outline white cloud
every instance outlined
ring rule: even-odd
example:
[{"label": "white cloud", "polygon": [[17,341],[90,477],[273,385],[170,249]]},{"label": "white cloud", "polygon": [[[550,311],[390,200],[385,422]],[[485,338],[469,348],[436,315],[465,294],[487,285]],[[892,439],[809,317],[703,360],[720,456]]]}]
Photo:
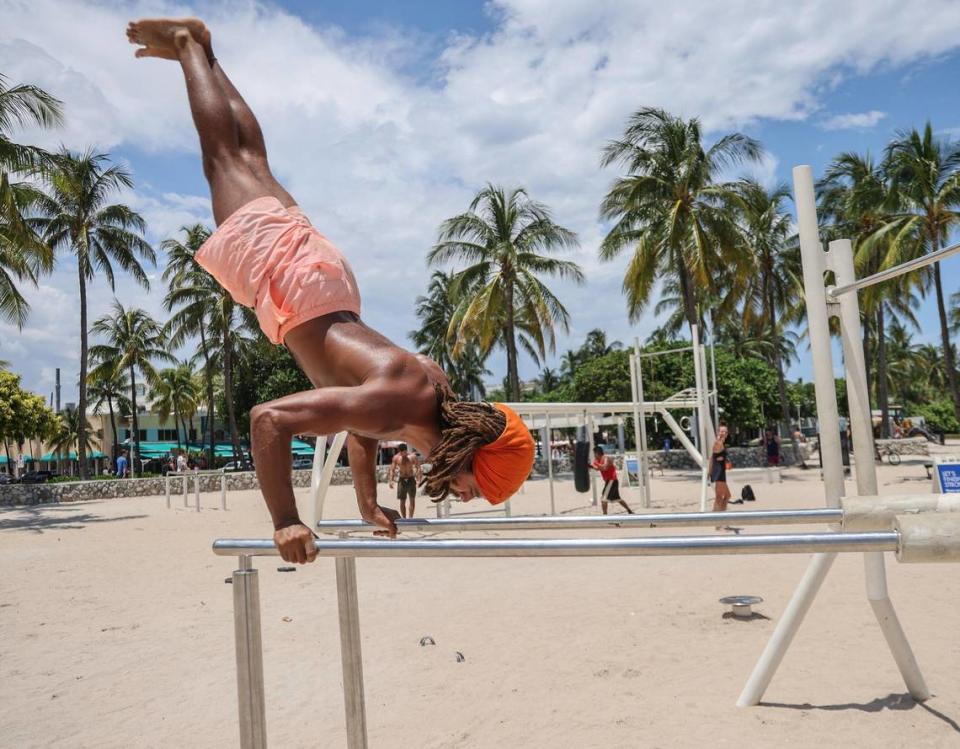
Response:
[{"label": "white cloud", "polygon": [[819,126],[826,130],[861,129],[866,129],[874,127],[887,116],[885,112],[874,110],[858,113],[846,113],[834,115],[823,121]]},{"label": "white cloud", "polygon": [[[261,120],[275,171],[318,226],[350,257],[361,283],[366,320],[401,344],[414,324],[413,300],[427,285],[423,258],[442,219],[464,209],[473,193],[487,181],[522,185],[553,209],[556,220],[578,232],[583,246],[576,255],[590,279],[587,287],[555,286],[573,316],[573,342],[592,327],[605,327],[614,339],[646,335],[655,323],[650,315],[633,330],[627,323],[620,288],[624,261],[599,266],[595,252],[605,228],[597,220],[597,206],[614,173],[598,169],[600,146],[619,133],[628,114],[641,105],[656,105],[686,116],[699,116],[711,133],[764,120],[799,120],[819,110],[818,95],[844,78],[954,50],[960,5],[948,0],[861,0],[845,3],[843,14],[828,0],[797,5],[739,0],[719,4],[702,0],[670,5],[648,0],[494,0],[495,31],[486,36],[453,35],[428,69],[405,74],[423,54],[422,38],[390,29],[360,39],[335,28],[315,28],[274,6],[240,1],[203,4],[222,62]],[[38,143],[136,148],[162,156],[197,152],[197,144],[179,71],[173,62],[135,61],[122,31],[129,17],[194,13],[189,7],[162,2],[133,3],[0,0],[0,68],[14,80],[27,80],[48,88],[66,101],[68,124],[62,132],[30,134]],[[182,224],[209,217],[205,196],[142,189],[144,181],[161,182],[133,165],[142,188],[129,200],[150,219],[153,240],[170,234]],[[15,367],[40,379],[40,365],[55,355],[36,347],[29,359],[7,348]],[[160,312],[158,288],[146,295],[123,283],[117,295]],[[49,281],[66,294],[61,311],[76,309],[72,280],[59,274]],[[22,339],[45,335],[50,322],[35,316]],[[762,180],[774,179],[777,156],[771,155],[756,171]],[[108,304],[113,295],[99,290],[96,304]]]}]

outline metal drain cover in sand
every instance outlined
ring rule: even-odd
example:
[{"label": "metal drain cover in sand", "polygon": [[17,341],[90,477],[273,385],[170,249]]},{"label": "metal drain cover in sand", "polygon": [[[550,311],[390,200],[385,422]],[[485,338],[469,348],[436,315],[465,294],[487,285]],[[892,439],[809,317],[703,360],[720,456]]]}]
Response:
[{"label": "metal drain cover in sand", "polygon": [[763,602],[763,598],[758,596],[744,595],[736,595],[720,598],[719,603],[731,606],[731,612],[734,616],[742,618],[748,618],[752,616],[752,606]]}]

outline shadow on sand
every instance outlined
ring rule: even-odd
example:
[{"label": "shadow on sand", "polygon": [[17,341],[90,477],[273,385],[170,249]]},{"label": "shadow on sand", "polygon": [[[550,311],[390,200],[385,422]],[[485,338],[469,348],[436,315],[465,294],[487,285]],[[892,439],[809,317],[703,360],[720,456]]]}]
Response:
[{"label": "shadow on sand", "polygon": [[877,698],[866,703],[845,703],[829,705],[813,705],[809,703],[799,704],[760,702],[760,706],[767,707],[800,710],[813,710],[834,711],[857,710],[870,713],[879,712],[886,709],[896,711],[911,710],[919,707],[945,723],[955,732],[960,734],[960,725],[957,721],[927,705],[916,701],[908,694],[904,693],[892,694],[884,698]]},{"label": "shadow on sand", "polygon": [[73,530],[82,529],[90,524],[138,519],[148,516],[144,514],[113,516],[101,516],[86,512],[78,512],[76,508],[53,505],[45,505],[34,507],[18,507],[9,511],[17,513],[17,517],[5,517],[0,514],[0,530],[24,530],[42,534],[46,530]]}]

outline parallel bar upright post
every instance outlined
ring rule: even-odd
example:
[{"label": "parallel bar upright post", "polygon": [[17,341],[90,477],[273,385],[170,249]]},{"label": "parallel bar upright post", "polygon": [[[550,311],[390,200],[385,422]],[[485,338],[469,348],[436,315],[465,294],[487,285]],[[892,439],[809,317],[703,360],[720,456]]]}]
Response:
[{"label": "parallel bar upright post", "polygon": [[635,383],[634,402],[635,400],[634,415],[637,422],[635,426],[639,430],[637,434],[638,454],[638,471],[641,476],[641,487],[642,507],[649,508],[651,504],[651,495],[649,463],[647,451],[647,446],[645,400],[642,375],[642,361],[640,350],[639,338],[635,338],[634,344],[635,356],[634,373]]},{"label": "parallel bar upright post", "polygon": [[200,485],[201,477],[199,472],[195,472],[194,476],[195,486],[195,499],[196,511],[199,512],[201,511],[200,495]]},{"label": "parallel bar upright post", "polygon": [[[804,289],[814,378],[826,505],[837,508],[844,493],[844,482],[832,353],[824,284],[825,258],[819,235],[812,170],[808,165],[793,168],[794,189],[799,231]],[[738,700],[738,707],[758,704],[789,647],[836,557],[836,553],[828,552],[815,556],[756,665]]]},{"label": "parallel bar upright post", "polygon": [[352,557],[338,557],[335,561],[342,663],[344,700],[346,719],[348,749],[367,749],[367,737],[359,613],[356,573],[356,559]]},{"label": "parallel bar upright post", "polygon": [[[870,403],[863,348],[859,307],[856,292],[840,296],[839,303],[841,336],[844,354],[846,388],[848,398],[858,494],[872,496],[878,493]],[[867,595],[881,629],[910,694],[919,702],[928,699],[930,694],[918,664],[888,594],[883,553],[866,553],[864,558]],[[837,283],[848,284],[855,282],[853,251],[849,238],[830,242],[830,256]]]},{"label": "parallel bar upright post", "polygon": [[546,448],[546,453],[548,469],[549,496],[550,498],[550,511],[552,516],[556,514],[555,500],[554,471],[552,455],[552,430],[550,414],[545,414],[546,420],[547,443]]},{"label": "parallel bar upright post", "polygon": [[239,568],[232,574],[233,586],[240,742],[241,749],[267,749],[263,668],[260,609],[257,570],[252,567],[250,556],[242,555],[239,559]]},{"label": "parallel bar upright post", "polygon": [[168,474],[164,477],[166,500],[166,505],[167,509],[171,509],[171,501],[170,478]]},{"label": "parallel bar upright post", "polygon": [[188,485],[188,477],[186,473],[179,474],[182,482],[183,498],[183,505],[186,509],[189,505],[188,492],[189,494]]},{"label": "parallel bar upright post", "polygon": [[221,472],[220,479],[221,503],[221,509],[225,511],[227,509],[226,500],[226,477],[224,472]]}]

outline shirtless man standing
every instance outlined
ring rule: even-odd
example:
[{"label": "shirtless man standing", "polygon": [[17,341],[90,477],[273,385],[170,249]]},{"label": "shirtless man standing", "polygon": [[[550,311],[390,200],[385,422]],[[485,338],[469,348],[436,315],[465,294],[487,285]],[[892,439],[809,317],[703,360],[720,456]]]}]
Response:
[{"label": "shirtless man standing", "polygon": [[[427,494],[439,500],[451,492],[466,500],[482,496],[492,503],[502,503],[520,487],[532,468],[534,449],[531,435],[515,412],[502,404],[460,402],[455,398],[438,364],[400,348],[361,321],[359,293],[351,267],[339,250],[316,230],[269,168],[261,126],[215,57],[209,30],[197,19],[146,19],[128,24],[127,39],[138,47],[134,56],[177,61],[184,76],[190,108],[200,141],[203,167],[210,188],[213,214],[218,228],[194,258],[241,304],[254,308],[262,330],[272,342],[286,346],[316,388],[256,406],[250,416],[253,457],[260,486],[275,527],[274,540],[284,561],[301,563],[315,560],[314,533],[298,517],[291,478],[291,438],[298,433],[324,435],[348,430],[348,455],[361,517],[383,529],[379,532],[395,538],[397,512],[377,504],[376,458],[380,439],[399,440],[411,444],[433,464],[424,486]],[[318,164],[315,179],[330,179]]]},{"label": "shirtless man standing", "polygon": [[[397,497],[400,502],[401,518],[413,518],[415,511],[415,501],[417,487],[422,480],[422,473],[419,460],[416,455],[409,453],[406,444],[401,443],[397,453],[392,459],[389,474],[389,487],[393,490],[396,478],[397,488]],[[407,498],[410,503],[409,514],[407,514],[406,503]]]}]

